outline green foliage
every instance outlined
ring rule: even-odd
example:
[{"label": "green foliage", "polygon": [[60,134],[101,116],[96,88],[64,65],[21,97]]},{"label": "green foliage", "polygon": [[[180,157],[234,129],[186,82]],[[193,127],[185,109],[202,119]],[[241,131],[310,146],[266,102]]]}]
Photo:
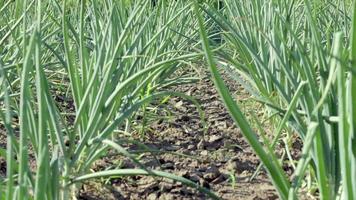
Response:
[{"label": "green foliage", "polygon": [[[213,198],[218,198],[214,193],[184,178],[167,173],[148,169],[120,145],[129,141],[116,140],[112,134],[125,132],[124,123],[130,124],[131,116],[141,109],[145,109],[150,102],[176,95],[197,103],[193,98],[180,93],[167,91],[168,86],[184,84],[191,77],[173,77],[175,71],[189,62],[199,61],[204,54],[215,84],[221,97],[235,122],[239,125],[245,137],[261,160],[279,194],[281,199],[298,199],[301,189],[308,189],[321,199],[356,199],[356,108],[354,104],[356,97],[356,3],[351,1],[269,0],[263,1],[211,0],[177,1],[161,0],[107,0],[103,1],[87,0],[51,0],[33,1],[7,0],[0,2],[0,122],[7,132],[7,148],[0,148],[0,155],[6,158],[7,176],[0,179],[0,199],[68,199],[74,197],[83,181],[93,178],[136,175],[150,175],[173,179],[195,188]],[[219,68],[224,69],[274,115],[278,116],[271,142],[262,133],[261,123],[256,123],[259,128],[256,132],[232,96],[219,72]],[[284,160],[275,154],[275,148],[282,143],[284,129],[294,131],[303,142],[302,155],[294,167],[294,174],[290,179],[283,170]],[[111,149],[133,160],[140,169],[119,169],[90,173],[92,164]],[[301,188],[307,176],[317,188]],[[34,167],[29,165],[30,160],[36,162]],[[235,181],[232,174],[231,181]]]},{"label": "green foliage", "polygon": [[[231,115],[240,127],[248,141],[262,161],[282,199],[294,199],[298,197],[298,190],[305,175],[306,169],[309,164],[316,175],[315,180],[318,184],[320,199],[351,199],[355,198],[356,182],[353,178],[356,172],[356,158],[354,152],[355,124],[354,117],[355,113],[353,103],[355,99],[354,75],[352,71],[354,65],[355,29],[349,27],[356,27],[355,23],[356,17],[348,14],[356,12],[355,2],[352,7],[350,1],[325,2],[299,1],[241,1],[225,0],[225,8],[222,12],[207,3],[199,6],[195,3],[195,11],[200,21],[201,36],[207,60],[216,85],[223,100]],[[257,100],[263,103],[273,111],[279,113],[282,119],[279,124],[272,143],[268,141],[260,142],[227,89],[217,70],[217,66],[222,66],[236,72],[235,79],[244,84]],[[299,161],[290,184],[285,177],[284,172],[274,156],[275,143],[281,140],[280,136],[281,130],[286,126],[292,128],[303,141],[303,156]],[[202,13],[206,14],[221,27],[226,42],[224,50],[220,49],[213,55],[201,17]],[[271,98],[272,94],[277,94],[278,100]],[[346,58],[351,54],[351,62]]]},{"label": "green foliage", "polygon": [[[7,178],[1,181],[0,195],[0,199],[67,199],[74,198],[81,184],[80,180],[110,176],[125,175],[145,175],[162,176],[180,181],[199,190],[216,199],[216,195],[204,188],[182,177],[178,177],[171,174],[147,169],[133,156],[119,145],[121,141],[111,140],[113,132],[122,129],[122,124],[144,105],[171,95],[183,96],[177,93],[164,91],[166,86],[183,83],[188,77],[171,77],[173,73],[187,62],[198,59],[202,55],[191,50],[197,46],[198,32],[190,27],[195,27],[196,21],[190,9],[191,5],[181,1],[175,1],[152,8],[149,0],[135,1],[74,1],[70,0],[58,1],[54,0],[42,1],[9,1],[4,2],[0,11],[1,24],[0,37],[0,58],[1,88],[0,92],[1,104],[1,124],[7,128]],[[94,162],[106,154],[109,149],[113,149],[134,161],[140,169],[128,169],[121,171],[105,171],[93,174],[90,170]],[[69,100],[69,110],[55,99]],[[36,163],[33,169],[29,164],[30,159]],[[75,118],[67,118],[67,111]],[[14,133],[18,129],[18,139]]]}]

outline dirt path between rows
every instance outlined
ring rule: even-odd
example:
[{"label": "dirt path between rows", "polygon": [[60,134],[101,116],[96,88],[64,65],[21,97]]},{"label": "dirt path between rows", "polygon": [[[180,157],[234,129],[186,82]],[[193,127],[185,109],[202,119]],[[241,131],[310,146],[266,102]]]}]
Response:
[{"label": "dirt path between rows", "polygon": [[[197,83],[181,86],[173,89],[196,98],[202,106],[208,126],[205,134],[196,106],[190,102],[179,98],[171,98],[164,107],[155,110],[159,116],[169,116],[164,120],[156,120],[146,129],[144,138],[142,142],[150,148],[166,152],[158,154],[147,153],[140,159],[144,165],[153,169],[161,170],[185,177],[210,189],[223,199],[249,199],[253,200],[262,199],[279,199],[265,172],[261,172],[254,181],[249,180],[260,162],[244,139],[240,131],[234,124],[219,97],[211,81],[205,73],[204,78]],[[84,185],[79,197],[81,199],[147,199],[151,200],[192,199],[206,199],[207,197],[200,193],[179,183],[164,179],[141,176],[111,179],[104,182],[92,181]],[[125,168],[131,168],[135,166],[127,159],[113,155],[105,158],[96,163],[95,170],[118,167]],[[236,92],[239,99],[246,99],[250,96],[239,86],[229,82],[230,89]],[[128,145],[127,149],[131,151],[140,151],[139,147],[135,145]],[[183,156],[178,154],[190,155]]]}]

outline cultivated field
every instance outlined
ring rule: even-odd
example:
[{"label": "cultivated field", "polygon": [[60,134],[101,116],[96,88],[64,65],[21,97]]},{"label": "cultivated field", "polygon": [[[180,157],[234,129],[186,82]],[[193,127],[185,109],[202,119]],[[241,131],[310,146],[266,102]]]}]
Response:
[{"label": "cultivated field", "polygon": [[352,200],[356,198],[356,0],[323,1],[319,0],[262,0],[258,1],[226,0],[0,0],[0,199],[33,199],[37,200],[100,199],[292,199]]}]

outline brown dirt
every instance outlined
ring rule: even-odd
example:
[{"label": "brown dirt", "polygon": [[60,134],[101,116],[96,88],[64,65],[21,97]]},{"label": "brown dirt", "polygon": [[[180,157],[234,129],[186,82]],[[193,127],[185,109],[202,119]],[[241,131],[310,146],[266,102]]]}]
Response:
[{"label": "brown dirt", "polygon": [[[165,152],[158,154],[144,154],[140,161],[148,168],[161,170],[185,177],[210,189],[223,199],[279,199],[265,172],[261,172],[253,181],[249,180],[259,163],[258,159],[244,139],[240,131],[235,125],[223,105],[211,81],[206,77],[199,82],[179,87],[174,90],[196,97],[204,111],[208,126],[205,134],[196,106],[190,102],[179,98],[171,98],[168,104],[157,110],[157,116],[172,115],[164,120],[157,120],[145,129],[143,143],[151,148]],[[164,179],[141,176],[112,179],[103,182],[93,181],[85,183],[79,195],[79,199],[168,199],[206,199],[207,197],[200,193],[179,183]],[[121,168],[131,168],[135,166],[127,159],[113,155],[105,158],[96,163],[95,170],[103,169],[120,165]],[[246,99],[250,96],[232,81],[231,89],[238,92],[239,98]],[[126,148],[132,152],[140,150],[138,146],[132,145]],[[138,139],[138,134],[134,134],[134,138]],[[190,156],[176,155],[178,153]],[[235,183],[231,180],[234,175]]]},{"label": "brown dirt", "polygon": [[[147,125],[144,129],[143,137],[139,131],[144,119],[141,114],[135,116],[137,121],[132,128],[132,135],[125,138],[138,140],[151,149],[160,152],[142,153],[143,149],[136,145],[124,145],[128,151],[140,155],[140,162],[149,168],[160,170],[182,176],[210,189],[223,199],[233,200],[238,199],[278,199],[277,194],[264,171],[261,171],[257,177],[250,182],[250,178],[259,164],[259,160],[244,139],[240,131],[234,124],[218,95],[210,78],[205,76],[200,82],[172,88],[178,92],[182,92],[197,99],[205,113],[206,127],[202,122],[197,108],[193,103],[177,97],[171,97],[167,103],[150,106],[156,108],[148,111]],[[79,199],[97,200],[112,199],[157,199],[162,200],[167,199],[207,199],[205,195],[180,183],[165,179],[145,176],[136,176],[132,177],[126,177],[97,180],[92,180],[83,184],[82,188],[78,195]],[[111,153],[94,164],[93,171],[117,168],[135,168],[134,164],[127,158]],[[235,93],[240,102],[249,101],[249,95],[239,85],[225,77],[231,91]],[[56,97],[58,105],[69,113],[73,112],[73,104],[70,100]],[[6,135],[4,127],[0,127],[0,148],[6,148]],[[6,163],[4,158],[0,157],[0,176],[4,177],[6,173]],[[260,108],[254,104],[246,109],[261,112]],[[300,143],[298,148],[292,152],[296,159],[299,155]],[[74,116],[68,115],[65,120],[71,122]]]},{"label": "brown dirt", "polygon": [[[7,142],[6,135],[5,128],[1,123],[0,126],[0,148],[5,149],[6,149],[6,140]],[[5,177],[6,177],[6,159],[4,157],[0,156],[0,178]]]}]

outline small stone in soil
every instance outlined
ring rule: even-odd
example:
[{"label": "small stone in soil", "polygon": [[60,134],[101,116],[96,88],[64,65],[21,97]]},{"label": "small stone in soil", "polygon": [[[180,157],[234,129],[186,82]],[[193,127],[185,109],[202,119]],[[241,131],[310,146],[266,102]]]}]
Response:
[{"label": "small stone in soil", "polygon": [[226,164],[227,166],[226,165],[227,170],[232,171],[234,171],[238,169],[239,167],[237,164],[237,162],[233,160],[228,160],[230,161]]},{"label": "small stone in soil", "polygon": [[155,200],[159,197],[158,196],[156,193],[152,193],[147,196],[147,200]]},{"label": "small stone in soil", "polygon": [[187,195],[190,195],[194,193],[192,192],[194,191],[190,190],[189,189],[184,187],[184,188],[181,189],[181,192]]},{"label": "small stone in soil", "polygon": [[189,167],[196,168],[200,165],[199,164],[197,160],[192,160],[194,161],[190,162]]},{"label": "small stone in soil", "polygon": [[140,185],[145,185],[146,188],[151,188],[157,186],[158,184],[155,179],[156,178],[150,177],[145,177],[139,180],[139,182]]},{"label": "small stone in soil", "polygon": [[174,106],[178,109],[181,109],[183,104],[183,101],[181,101],[177,102]]},{"label": "small stone in soil", "polygon": [[160,190],[166,192],[166,191],[170,191],[173,187],[174,186],[170,183],[165,182],[162,182],[158,185],[160,185]]},{"label": "small stone in soil", "polygon": [[166,163],[165,163],[161,165],[162,169],[174,169],[174,164],[172,162],[168,162]]},{"label": "small stone in soil", "polygon": [[195,145],[190,145],[186,148],[189,150],[195,150]]},{"label": "small stone in soil", "polygon": [[203,177],[204,177],[205,180],[210,181],[215,179],[221,174],[219,170],[215,166],[211,166],[213,167],[208,168],[206,172]]},{"label": "small stone in soil", "polygon": [[180,171],[176,174],[179,176],[184,177],[189,177],[189,174],[187,170],[182,170],[184,171]]},{"label": "small stone in soil", "polygon": [[212,135],[211,137],[210,135],[209,142],[211,143],[219,141],[223,139],[223,137],[218,135]]},{"label": "small stone in soil", "polygon": [[167,193],[163,193],[159,198],[159,200],[170,200],[175,199],[173,194]]},{"label": "small stone in soil", "polygon": [[200,154],[203,156],[207,156],[208,155],[208,151],[207,150],[203,150]]},{"label": "small stone in soil", "polygon": [[189,176],[189,179],[192,181],[198,183],[196,182],[200,182],[198,181],[202,178],[200,177],[196,174],[193,174]]}]

